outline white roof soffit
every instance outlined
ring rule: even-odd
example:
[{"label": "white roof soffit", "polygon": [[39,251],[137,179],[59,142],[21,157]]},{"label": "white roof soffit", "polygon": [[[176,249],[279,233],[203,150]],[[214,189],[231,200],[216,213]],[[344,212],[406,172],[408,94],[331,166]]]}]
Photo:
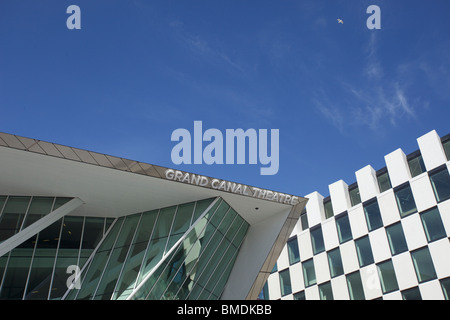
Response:
[{"label": "white roof soffit", "polygon": [[86,203],[72,214],[79,215],[116,217],[211,197],[221,196],[245,219],[251,224],[258,223],[278,213],[290,212],[293,207],[298,216],[308,200],[300,197],[223,180],[194,174],[103,154],[4,133],[0,133],[0,194],[7,195],[59,196],[78,197]]}]

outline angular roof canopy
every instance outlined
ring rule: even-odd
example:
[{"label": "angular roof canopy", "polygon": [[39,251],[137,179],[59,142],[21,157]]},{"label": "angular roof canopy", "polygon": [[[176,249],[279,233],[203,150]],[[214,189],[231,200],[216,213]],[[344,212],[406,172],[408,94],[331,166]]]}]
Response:
[{"label": "angular roof canopy", "polygon": [[117,217],[212,197],[221,197],[228,203],[250,224],[250,228],[234,268],[244,268],[239,272],[233,272],[228,285],[222,297],[228,299],[256,298],[307,202],[306,198],[295,196],[215,178],[208,177],[122,158],[0,132],[0,195],[24,195],[74,197],[79,198],[85,203],[70,214],[75,215]]}]

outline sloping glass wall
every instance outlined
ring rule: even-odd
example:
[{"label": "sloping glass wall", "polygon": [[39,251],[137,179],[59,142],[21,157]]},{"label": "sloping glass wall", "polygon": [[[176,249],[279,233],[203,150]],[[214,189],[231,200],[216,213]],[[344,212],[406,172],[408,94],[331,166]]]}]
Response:
[{"label": "sloping glass wall", "polygon": [[241,243],[249,226],[222,198],[216,198],[178,205],[119,218],[92,258],[82,272],[80,290],[70,289],[64,299],[215,299],[220,297]]}]

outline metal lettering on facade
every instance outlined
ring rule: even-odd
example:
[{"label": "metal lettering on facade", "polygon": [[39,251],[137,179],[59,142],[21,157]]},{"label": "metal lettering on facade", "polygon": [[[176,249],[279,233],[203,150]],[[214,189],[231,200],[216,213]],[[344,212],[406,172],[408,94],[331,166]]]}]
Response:
[{"label": "metal lettering on facade", "polygon": [[165,172],[165,178],[169,180],[176,181],[183,183],[206,187],[213,189],[247,196],[255,198],[262,199],[285,204],[294,205],[298,204],[300,198],[290,195],[265,189],[263,189],[246,185],[228,181],[190,173],[172,169],[167,169]]}]

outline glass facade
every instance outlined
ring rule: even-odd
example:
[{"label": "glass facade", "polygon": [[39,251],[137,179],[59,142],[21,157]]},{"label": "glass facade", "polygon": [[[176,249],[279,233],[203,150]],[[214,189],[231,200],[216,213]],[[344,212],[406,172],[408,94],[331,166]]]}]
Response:
[{"label": "glass facade", "polygon": [[[0,258],[0,299],[216,299],[220,297],[248,228],[248,223],[221,198],[213,198],[116,218],[65,216]],[[64,198],[20,197],[0,197],[2,212],[3,230],[10,236],[71,199]],[[77,271],[81,279],[74,278]]]},{"label": "glass facade", "polygon": [[[106,218],[100,218],[65,216],[21,244],[0,258],[0,299],[25,299],[30,300],[53,299],[60,299],[67,289],[66,282],[68,276],[67,267],[71,265],[79,265],[84,263],[94,250],[97,245],[114,219]],[[67,202],[71,198],[45,197],[2,197],[4,203],[2,216],[16,214],[16,220],[9,216],[8,221],[20,221],[24,223],[13,230],[8,228],[10,235],[19,231]]]}]

